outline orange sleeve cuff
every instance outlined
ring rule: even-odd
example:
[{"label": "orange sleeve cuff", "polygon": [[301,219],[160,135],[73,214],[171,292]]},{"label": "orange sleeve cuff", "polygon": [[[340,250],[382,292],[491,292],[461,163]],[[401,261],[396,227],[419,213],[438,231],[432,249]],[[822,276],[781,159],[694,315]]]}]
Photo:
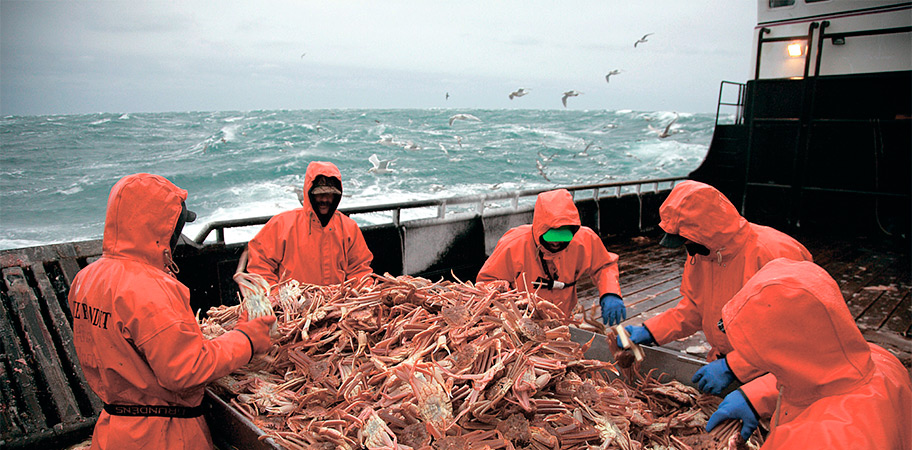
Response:
[{"label": "orange sleeve cuff", "polygon": [[766,374],[747,383],[741,386],[741,390],[757,414],[763,418],[769,418],[774,413],[778,396],[778,390],[776,386],[776,378],[771,374]]},{"label": "orange sleeve cuff", "polygon": [[736,351],[733,351],[725,355],[726,360],[730,369],[739,381],[745,383],[754,379],[762,375],[766,372],[756,368],[741,357],[740,353]]}]

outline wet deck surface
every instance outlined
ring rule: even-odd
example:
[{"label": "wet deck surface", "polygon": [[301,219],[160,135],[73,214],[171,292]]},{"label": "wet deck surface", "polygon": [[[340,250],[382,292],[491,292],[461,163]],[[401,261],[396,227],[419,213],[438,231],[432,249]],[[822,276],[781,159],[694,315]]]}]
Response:
[{"label": "wet deck surface", "polygon": [[[839,283],[849,309],[866,339],[891,351],[912,372],[912,294],[912,269],[908,252],[880,241],[862,239],[846,240],[813,236],[796,236],[810,250],[816,263],[824,268]],[[638,237],[631,239],[606,241],[607,248],[620,256],[620,275],[621,287],[628,310],[628,318],[624,325],[636,325],[675,305],[681,297],[679,290],[686,255],[683,249],[668,249],[658,245],[658,238]],[[668,344],[664,347],[703,357],[708,349],[702,331],[690,337]],[[589,307],[592,314],[598,317],[597,292],[589,280],[581,280],[579,297],[582,304]]]}]

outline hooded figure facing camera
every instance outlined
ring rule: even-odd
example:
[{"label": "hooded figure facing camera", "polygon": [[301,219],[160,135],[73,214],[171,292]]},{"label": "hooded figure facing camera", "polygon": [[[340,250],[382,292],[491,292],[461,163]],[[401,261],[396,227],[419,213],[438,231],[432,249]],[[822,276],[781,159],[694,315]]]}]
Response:
[{"label": "hooded figure facing camera", "polygon": [[534,208],[532,224],[519,226],[508,230],[498,242],[490,257],[486,260],[477,277],[479,283],[501,280],[509,282],[511,287],[522,291],[533,292],[554,304],[565,313],[564,319],[569,322],[578,301],[576,283],[585,277],[590,277],[599,292],[603,321],[612,325],[619,323],[626,317],[626,310],[620,294],[618,262],[618,255],[608,252],[598,235],[591,229],[581,225],[581,221],[571,193],[566,188],[539,193]]},{"label": "hooded figure facing camera", "polygon": [[371,273],[372,255],[356,222],[337,210],[342,196],[341,174],[337,166],[328,162],[313,161],[308,165],[305,176],[302,207],[274,215],[248,244],[249,258],[246,268],[247,272],[260,275],[272,286],[290,279],[303,283],[322,285],[339,284],[349,279],[358,279]]}]

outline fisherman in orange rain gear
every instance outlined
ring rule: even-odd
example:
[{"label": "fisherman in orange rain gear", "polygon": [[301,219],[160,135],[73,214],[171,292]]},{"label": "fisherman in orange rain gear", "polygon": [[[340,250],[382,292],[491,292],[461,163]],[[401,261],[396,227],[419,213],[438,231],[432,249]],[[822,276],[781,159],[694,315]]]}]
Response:
[{"label": "fisherman in orange rain gear", "polygon": [[73,318],[74,345],[87,382],[105,405],[97,421],[92,439],[91,449],[155,448],[160,449],[212,449],[213,443],[200,405],[206,384],[230,373],[249,362],[254,354],[264,352],[270,347],[269,328],[275,317],[267,316],[248,321],[243,317],[232,331],[212,340],[204,338],[189,303],[189,290],[173,276],[178,270],[171,257],[185,222],[192,222],[196,215],[185,207],[187,192],[158,175],[134,174],[123,178],[112,187],[107,207],[101,258],[81,270],[74,279],[68,298]]},{"label": "fisherman in orange rain gear", "polygon": [[361,231],[355,221],[337,210],[342,196],[341,172],[333,163],[315,161],[308,165],[305,175],[303,207],[278,214],[271,219],[248,244],[249,258],[246,268],[248,272],[261,275],[273,286],[290,279],[303,283],[322,285],[338,284],[353,278],[358,279],[371,273],[372,254],[366,244]]},{"label": "fisherman in orange rain gear", "polygon": [[685,264],[680,291],[683,297],[675,307],[645,321],[643,326],[626,326],[630,339],[639,344],[663,344],[685,337],[702,330],[712,348],[706,358],[711,363],[698,370],[693,380],[702,391],[718,395],[733,381],[750,382],[725,397],[730,401],[737,400],[752,417],[744,417],[756,429],[758,416],[768,417],[775,407],[775,379],[746,363],[732,348],[725,335],[718,328],[722,308],[754,274],[768,262],[779,257],[810,261],[812,257],[805,247],[793,238],[772,228],[747,222],[723,194],[710,185],[689,180],[678,183],[660,207],[660,226],[666,233],[660,244],[669,247],[685,246],[688,256]]},{"label": "fisherman in orange rain gear", "polygon": [[576,282],[588,275],[599,290],[603,319],[605,323],[617,324],[626,318],[626,310],[620,295],[618,263],[618,255],[609,252],[595,232],[589,228],[582,225],[571,193],[563,188],[539,194],[534,209],[532,224],[519,226],[508,230],[498,242],[494,250],[481,269],[476,280],[479,284],[501,279],[510,282],[512,287],[522,291],[533,292],[555,304],[565,315],[565,320],[570,321],[577,302]]},{"label": "fisherman in orange rain gear", "polygon": [[[778,385],[779,405],[771,421],[771,429],[762,449],[912,449],[912,383],[906,370],[896,357],[881,347],[866,342],[848,309],[838,285],[822,268],[810,262],[777,259],[764,266],[728,303],[722,310],[722,327],[733,347],[750,364],[775,376]],[[723,402],[707,423],[707,431],[727,419],[739,417],[730,413]]]}]

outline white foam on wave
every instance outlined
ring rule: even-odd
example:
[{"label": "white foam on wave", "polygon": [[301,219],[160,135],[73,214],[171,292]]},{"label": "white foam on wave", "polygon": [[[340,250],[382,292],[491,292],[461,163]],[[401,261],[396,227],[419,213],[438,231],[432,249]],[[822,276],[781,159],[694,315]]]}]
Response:
[{"label": "white foam on wave", "polygon": [[57,192],[64,195],[71,195],[76,194],[83,191],[82,187],[78,185],[73,185],[65,189],[59,190]]},{"label": "white foam on wave", "polygon": [[235,141],[236,139],[237,131],[240,125],[234,125],[223,127],[220,131],[222,134],[222,139],[225,141]]},{"label": "white foam on wave", "polygon": [[13,249],[32,247],[36,246],[45,245],[50,242],[43,240],[17,239],[10,239],[0,238],[0,250]]},{"label": "white foam on wave", "polygon": [[[56,189],[55,193],[66,195],[68,196],[82,192],[87,186],[92,186],[97,180],[93,177],[88,175],[84,175],[69,185],[70,186],[62,187],[62,186]],[[106,167],[102,164],[94,163],[89,167],[96,171],[95,165],[96,166]]]},{"label": "white foam on wave", "polygon": [[[271,216],[284,211],[301,207],[294,192],[297,187],[280,180],[276,181],[243,183],[196,197],[187,205],[194,210],[192,202],[201,205],[212,204],[219,205],[211,212],[197,210],[198,216],[196,221],[186,226],[184,234],[194,238],[210,222],[267,216]],[[226,241],[231,242],[240,242],[248,240],[261,228],[257,226],[226,230]],[[210,233],[209,240],[214,239],[216,234]]]}]

